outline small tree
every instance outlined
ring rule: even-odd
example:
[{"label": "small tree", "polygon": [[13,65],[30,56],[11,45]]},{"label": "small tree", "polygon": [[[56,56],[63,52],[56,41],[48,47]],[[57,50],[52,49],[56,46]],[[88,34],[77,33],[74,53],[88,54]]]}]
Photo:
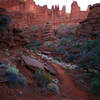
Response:
[{"label": "small tree", "polygon": [[100,37],[99,39],[100,36],[96,36],[98,37],[94,40],[87,40],[85,44],[83,46],[81,52],[81,56],[80,54],[81,60],[79,61],[79,65],[82,67],[87,69],[88,71],[88,68],[96,69],[100,69]]},{"label": "small tree", "polygon": [[11,18],[7,15],[4,14],[0,14],[0,31],[4,32],[8,32],[9,26],[9,25],[11,22]]}]

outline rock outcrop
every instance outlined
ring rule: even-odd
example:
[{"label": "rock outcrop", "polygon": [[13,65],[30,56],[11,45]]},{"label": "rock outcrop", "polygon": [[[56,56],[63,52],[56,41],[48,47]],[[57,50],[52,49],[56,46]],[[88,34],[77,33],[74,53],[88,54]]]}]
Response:
[{"label": "rock outcrop", "polygon": [[87,10],[88,11],[81,11],[81,10],[76,1],[74,1],[71,6],[71,10],[70,19],[71,22],[77,23],[85,19],[88,15],[89,11],[89,6]]},{"label": "rock outcrop", "polygon": [[52,9],[48,9],[47,6],[42,6],[36,5],[34,1],[32,0],[13,0],[15,1],[11,0],[1,0],[0,3],[0,8],[3,8],[7,10],[9,16],[10,15],[13,19],[13,23],[15,27],[23,28],[24,27],[31,27],[33,25],[38,24],[36,25],[46,23],[48,22],[51,23],[56,26],[56,25],[63,24],[61,23],[65,24],[70,23],[77,22],[77,23],[81,21],[85,18],[87,17],[88,11],[81,11],[79,5],[78,7],[77,2],[74,1],[72,5],[72,7],[71,14],[66,13],[66,8],[67,7],[63,6],[62,10],[59,10],[59,6],[52,6]]},{"label": "rock outcrop", "polygon": [[24,62],[28,67],[30,69],[33,71],[36,71],[38,69],[43,69],[43,68],[50,72],[50,73],[55,74],[56,74],[56,73],[55,69],[51,66],[45,63],[41,63],[41,62],[35,59],[28,56],[26,56],[22,55],[22,58]]},{"label": "rock outcrop", "polygon": [[88,15],[88,16],[84,21],[80,22],[81,26],[80,24],[79,34],[86,35],[97,36],[95,35],[100,34],[100,3],[96,3],[98,4],[94,4],[94,5],[90,7],[90,11]]}]

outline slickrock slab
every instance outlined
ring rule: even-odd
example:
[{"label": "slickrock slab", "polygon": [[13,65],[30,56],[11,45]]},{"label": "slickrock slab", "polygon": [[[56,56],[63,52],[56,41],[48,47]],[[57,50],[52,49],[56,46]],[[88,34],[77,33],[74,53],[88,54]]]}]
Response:
[{"label": "slickrock slab", "polygon": [[22,57],[26,65],[29,66],[36,68],[44,68],[45,66],[45,65],[41,63],[37,60],[28,56],[24,56],[24,54]]},{"label": "slickrock slab", "polygon": [[52,74],[56,74],[56,72],[53,68],[52,66],[48,65],[44,65],[44,63],[42,63],[39,61],[35,59],[28,56],[24,56],[23,54],[22,58],[25,63],[31,70],[36,71],[34,70],[43,68],[50,72]]},{"label": "slickrock slab", "polygon": [[55,75],[56,73],[56,72],[53,67],[48,64],[46,64],[45,67],[46,70]]}]

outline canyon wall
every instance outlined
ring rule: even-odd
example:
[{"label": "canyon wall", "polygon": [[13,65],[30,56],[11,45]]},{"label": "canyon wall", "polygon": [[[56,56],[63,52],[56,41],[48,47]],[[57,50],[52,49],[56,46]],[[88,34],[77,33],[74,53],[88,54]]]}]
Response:
[{"label": "canyon wall", "polygon": [[7,10],[8,15],[10,15],[12,17],[13,21],[13,26],[18,27],[30,27],[36,24],[39,24],[50,23],[56,26],[56,25],[63,24],[74,23],[78,23],[87,17],[89,10],[85,11],[81,11],[79,6],[78,5],[76,1],[73,2],[71,6],[71,12],[70,14],[66,13],[66,8],[67,7],[63,6],[62,10],[59,10],[59,6],[52,6],[52,9],[48,9],[47,6],[42,6],[36,5],[34,1],[32,0],[13,0],[15,1],[11,0],[0,0],[0,8],[3,8]]},{"label": "canyon wall", "polygon": [[71,10],[70,19],[71,22],[75,22],[76,23],[81,21],[85,19],[88,15],[90,6],[88,6],[87,11],[81,11],[81,10],[76,1],[74,1],[71,6]]},{"label": "canyon wall", "polygon": [[77,33],[80,37],[80,35],[87,36],[87,37],[90,36],[94,37],[98,34],[100,34],[100,3],[96,3],[98,4],[94,4],[94,5],[90,7],[90,11],[86,19],[81,22],[80,23],[80,27]]}]

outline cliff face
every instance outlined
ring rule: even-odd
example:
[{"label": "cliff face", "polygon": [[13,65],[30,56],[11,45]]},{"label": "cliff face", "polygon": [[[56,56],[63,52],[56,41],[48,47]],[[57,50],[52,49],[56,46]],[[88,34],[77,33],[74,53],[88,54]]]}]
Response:
[{"label": "cliff face", "polygon": [[96,4],[94,4],[94,5],[90,7],[90,11],[87,18],[79,24],[82,24],[80,25],[79,34],[86,35],[97,36],[95,35],[100,34],[100,3]]},{"label": "cliff face", "polygon": [[0,8],[4,8],[9,11],[18,11],[24,13],[33,12],[34,10],[35,2],[34,4],[33,0],[1,0],[0,4]]},{"label": "cliff face", "polygon": [[71,11],[70,18],[72,22],[79,22],[85,19],[87,16],[89,12],[89,6],[87,10],[88,11],[81,11],[79,6],[78,5],[76,1],[74,1],[71,6]]},{"label": "cliff face", "polygon": [[0,0],[0,8],[3,8],[7,10],[9,16],[10,15],[13,19],[13,23],[15,27],[29,27],[35,24],[41,24],[46,23],[48,22],[53,24],[54,25],[58,25],[63,23],[64,24],[71,23],[75,22],[73,23],[78,23],[87,17],[88,11],[84,11],[84,12],[80,10],[80,8],[77,3],[77,2],[74,1],[72,5],[72,7],[71,14],[66,13],[66,7],[64,6],[60,12],[59,7],[60,6],[52,6],[52,9],[51,10],[46,7],[48,6],[44,6],[42,7],[38,5],[37,6],[33,0],[13,0],[15,1],[11,0]]}]

